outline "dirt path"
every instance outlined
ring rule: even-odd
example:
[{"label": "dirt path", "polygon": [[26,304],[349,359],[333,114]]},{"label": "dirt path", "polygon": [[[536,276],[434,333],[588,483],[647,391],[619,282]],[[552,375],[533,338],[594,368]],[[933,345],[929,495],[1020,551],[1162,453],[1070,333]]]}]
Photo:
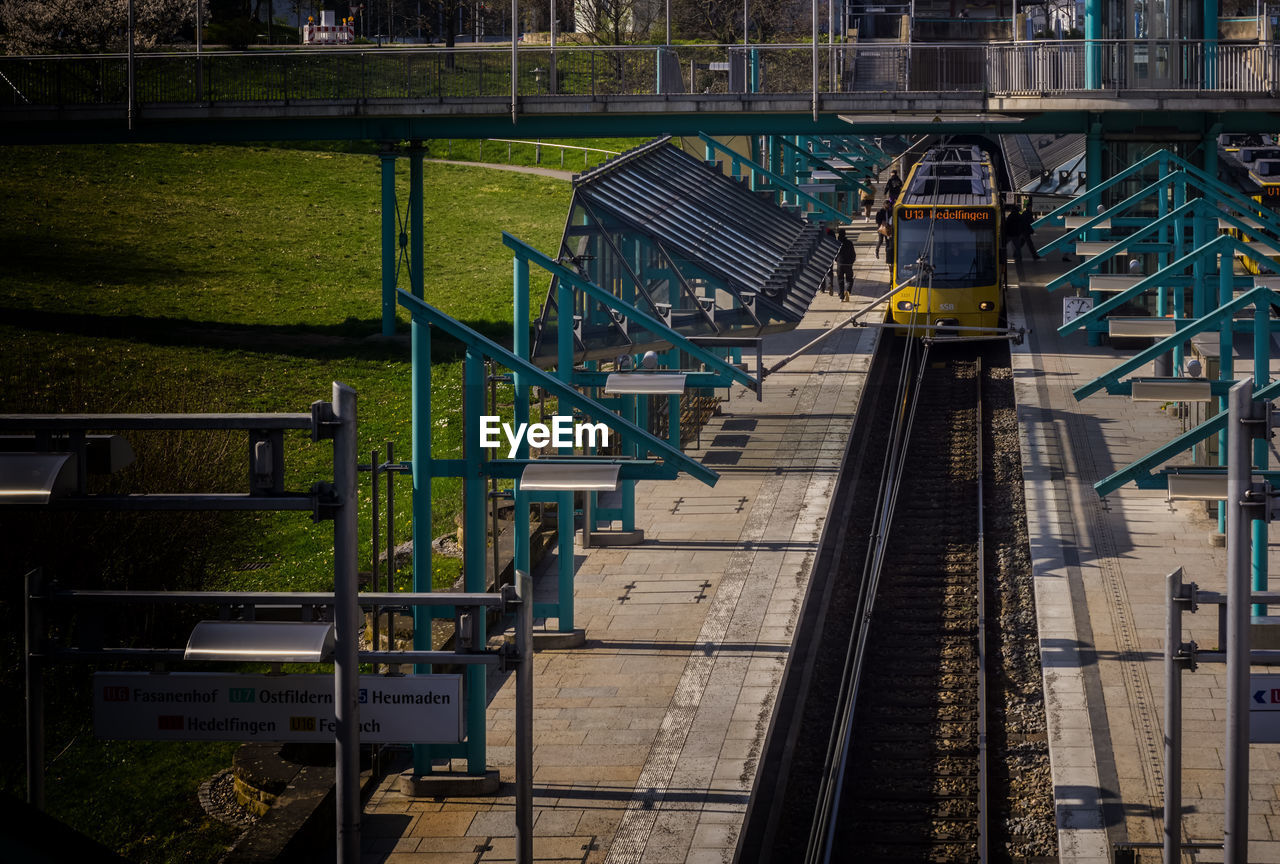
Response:
[{"label": "dirt path", "polygon": [[535,174],[561,180],[568,181],[574,176],[574,172],[551,169],[533,166],[524,166],[442,159],[429,159],[424,161],[432,163],[454,165],[469,167],[480,167],[513,172]]}]

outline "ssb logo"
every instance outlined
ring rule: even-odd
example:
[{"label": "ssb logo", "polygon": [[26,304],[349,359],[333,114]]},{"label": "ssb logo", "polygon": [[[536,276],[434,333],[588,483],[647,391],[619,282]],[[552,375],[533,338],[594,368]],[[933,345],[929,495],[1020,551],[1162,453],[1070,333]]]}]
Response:
[{"label": "ssb logo", "polygon": [[317,725],[315,716],[293,716],[289,718],[289,727],[291,732],[315,732]]},{"label": "ssb logo", "polygon": [[129,688],[126,686],[103,686],[102,697],[104,702],[129,702]]}]

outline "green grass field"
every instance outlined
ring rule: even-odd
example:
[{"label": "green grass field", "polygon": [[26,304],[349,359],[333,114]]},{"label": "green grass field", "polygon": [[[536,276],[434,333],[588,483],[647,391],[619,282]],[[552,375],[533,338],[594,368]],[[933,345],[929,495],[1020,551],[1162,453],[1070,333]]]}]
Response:
[{"label": "green grass field", "polygon": [[[0,412],[305,411],[339,379],[358,390],[362,458],[389,439],[402,459],[410,456],[410,368],[407,343],[367,340],[380,331],[380,175],[377,157],[366,154],[253,147],[155,146],[7,148],[0,172],[6,219],[0,221]],[[101,517],[37,515],[0,520],[0,540],[6,547],[0,621],[11,635],[3,650],[3,679],[15,693],[21,685],[21,608],[17,586],[27,567],[46,566],[67,586],[322,590],[332,585],[331,526],[300,515]],[[195,786],[228,761],[232,745],[197,746],[95,741],[75,674],[65,671],[48,732],[49,808],[53,814],[138,861],[209,861],[232,834],[206,819],[194,803]],[[425,173],[426,300],[504,343],[511,335],[511,256],[499,240],[502,229],[554,254],[571,194],[564,180],[430,163]],[[140,460],[112,484],[135,491],[243,491],[244,439],[182,433],[134,442]],[[461,394],[458,346],[434,339],[434,453],[442,458],[461,455]],[[331,447],[298,437],[287,440],[288,487],[298,489],[331,475]],[[23,795],[21,702],[13,698],[1,707],[4,759],[0,790]],[[437,480],[433,488],[433,537],[451,530],[461,497],[457,481]],[[361,504],[362,567],[368,567],[370,496],[365,476]],[[408,484],[401,479],[397,531],[400,542],[409,539]],[[451,582],[460,569],[455,561],[437,559],[436,584]],[[537,314],[547,282],[535,273],[533,312]],[[401,217],[407,196],[407,164],[400,163]]]}]

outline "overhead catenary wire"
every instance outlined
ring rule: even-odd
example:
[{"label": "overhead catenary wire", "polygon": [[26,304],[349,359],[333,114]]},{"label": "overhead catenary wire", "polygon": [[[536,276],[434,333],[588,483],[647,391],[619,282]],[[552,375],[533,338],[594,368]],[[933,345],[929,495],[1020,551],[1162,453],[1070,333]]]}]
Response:
[{"label": "overhead catenary wire", "polygon": [[[853,743],[853,722],[862,663],[870,630],[873,607],[898,497],[924,372],[928,365],[929,341],[903,339],[903,356],[896,390],[888,453],[881,471],[877,506],[871,528],[867,555],[855,608],[854,626],[846,656],[837,703],[837,718],[832,727],[827,757],[805,859],[806,864],[829,864],[833,860],[834,838],[849,756]],[[918,260],[916,273],[902,284],[908,284],[923,275],[927,275],[926,296],[932,292],[935,222],[931,219]],[[914,333],[921,303],[913,309],[908,333]],[[938,204],[939,190],[935,183],[932,204]],[[891,294],[903,286],[894,284],[891,270]],[[919,358],[912,357],[918,349]]]}]

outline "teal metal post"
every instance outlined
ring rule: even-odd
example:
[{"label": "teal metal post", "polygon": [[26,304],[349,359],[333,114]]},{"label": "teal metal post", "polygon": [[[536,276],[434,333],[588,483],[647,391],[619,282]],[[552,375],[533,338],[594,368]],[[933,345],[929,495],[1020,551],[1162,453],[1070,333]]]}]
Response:
[{"label": "teal metal post", "polygon": [[[513,260],[513,353],[523,359],[529,359],[530,344],[529,319],[529,261],[516,256]],[[531,573],[531,553],[529,541],[530,518],[528,494],[520,491],[518,477],[515,482],[514,503],[514,520],[515,524],[514,555],[515,570]],[[514,417],[517,427],[529,421],[529,384],[524,373],[513,370],[514,404]],[[527,441],[523,436],[516,457],[522,459],[528,458]]]},{"label": "teal metal post", "polygon": [[[621,480],[622,504],[621,530],[625,532],[631,532],[635,530],[635,480]],[[627,421],[637,422],[637,412],[636,408],[638,401],[646,397],[640,396],[625,396],[622,400],[622,415]],[[626,449],[633,458],[641,458],[640,447],[637,445]]]},{"label": "teal metal post", "polygon": [[[786,175],[788,180],[793,184],[798,185],[801,173],[801,160],[799,155],[794,148],[784,146],[784,156],[788,170]],[[798,140],[796,136],[788,136],[784,141],[798,146]]]},{"label": "teal metal post", "polygon": [[394,336],[396,320],[396,302],[395,298],[396,278],[396,216],[398,212],[395,184],[395,170],[397,154],[390,146],[379,152],[381,167],[382,272],[382,336],[389,337]]},{"label": "teal metal post", "polygon": [[754,93],[759,91],[760,72],[759,53],[758,49],[753,48],[749,50],[750,63],[749,92]]},{"label": "teal metal post", "polygon": [[1203,148],[1204,155],[1203,164],[1204,173],[1211,178],[1218,177],[1217,167],[1218,163],[1217,140],[1219,132],[1222,128],[1221,124],[1214,124],[1206,137]]},{"label": "teal metal post", "polygon": [[[770,169],[776,174],[785,179],[786,171],[784,159],[784,153],[780,136],[775,136],[769,137],[770,145]],[[785,194],[778,193],[778,203],[785,203]]]},{"label": "teal metal post", "polygon": [[[1180,218],[1173,231],[1173,255],[1171,260],[1179,260],[1185,253],[1185,240],[1186,218]],[[1173,206],[1175,211],[1187,203],[1187,184],[1184,177],[1173,186]]]},{"label": "teal metal post", "polygon": [[[668,401],[668,432],[667,439],[671,446],[677,449],[681,449],[681,423],[680,410],[681,396],[673,394],[666,397]],[[668,369],[678,369],[680,365],[680,352],[673,348],[663,353],[661,360],[662,367]]]},{"label": "teal metal post", "polygon": [[[1269,303],[1259,302],[1255,304],[1254,321],[1254,388],[1260,389],[1270,383],[1269,367],[1271,332],[1269,316]],[[1268,584],[1268,525],[1264,519],[1254,519],[1251,524],[1252,544],[1252,587],[1255,592],[1267,590]],[[1260,471],[1268,470],[1269,449],[1267,435],[1253,438],[1253,464]],[[1254,604],[1252,610],[1253,616],[1266,616],[1268,607],[1264,604]]]},{"label": "teal metal post", "polygon": [[[431,484],[433,473],[431,462],[431,393],[432,380],[430,327],[414,321],[411,328],[412,403],[414,586],[415,592],[430,592],[432,588],[432,517]],[[410,149],[410,182],[409,199],[410,221],[410,257],[409,272],[411,292],[415,297],[423,297],[423,169],[422,148],[415,142]],[[433,610],[429,607],[414,607],[414,650],[431,650]],[[414,745],[414,771],[419,774],[432,773],[430,746]],[[417,665],[418,673],[431,673],[431,665]]]},{"label": "teal metal post", "polygon": [[[1101,124],[1092,115],[1086,139],[1086,171],[1087,183],[1090,188],[1102,183],[1102,145]],[[1096,346],[1101,344],[1101,332],[1090,329],[1087,333],[1087,345]],[[1096,232],[1090,230],[1087,234],[1087,239],[1094,239]],[[1086,27],[1088,27],[1088,17],[1086,17]],[[1086,213],[1086,217],[1094,215]],[[1099,298],[1095,296],[1095,304]]]},{"label": "teal metal post", "polygon": [[[1228,317],[1222,321],[1219,331],[1219,358],[1220,381],[1234,381],[1233,338],[1232,321]],[[1233,277],[1233,253],[1227,250],[1217,256],[1219,262],[1218,283],[1218,306],[1228,303],[1233,299],[1234,282]],[[1227,453],[1229,437],[1229,430],[1223,430],[1218,434],[1219,448],[1219,465],[1227,465]],[[1218,533],[1225,533],[1227,524],[1226,502],[1218,502]],[[1219,397],[1219,411],[1228,411],[1227,397]]]},{"label": "teal metal post", "polygon": [[[558,619],[560,632],[572,632],[574,628],[573,578],[574,566],[574,492],[565,492],[557,495],[558,573]],[[575,309],[573,289],[561,278],[558,282],[557,307],[559,313],[557,355],[557,375],[567,386],[572,386],[574,341],[573,334],[573,318]]]},{"label": "teal metal post", "polygon": [[[1157,289],[1157,317],[1162,317],[1168,314],[1168,288],[1163,282]],[[1162,187],[1157,196],[1158,218],[1162,218],[1168,214],[1168,196]],[[1162,155],[1158,162],[1159,178],[1168,176],[1169,163],[1167,155]],[[1170,263],[1169,252],[1160,252],[1157,256],[1158,265],[1156,270],[1162,270]],[[1178,226],[1168,226],[1161,229],[1156,239],[1163,243],[1171,230]]]},{"label": "teal metal post", "polygon": [[[1100,89],[1102,80],[1101,71],[1101,47],[1098,41],[1101,36],[1101,30],[1102,0],[1085,0],[1085,44],[1086,48],[1085,71],[1085,89]],[[1089,174],[1091,178],[1096,175]]]},{"label": "teal metal post", "polygon": [[[416,317],[411,319],[411,344],[412,488],[413,590],[419,594],[433,591],[432,581],[431,420],[431,337],[429,325],[419,322]],[[413,606],[414,650],[431,650],[432,613],[429,607]],[[414,772],[420,775],[431,773],[430,749],[425,745],[415,745],[413,749]],[[431,665],[419,664],[414,667],[417,674],[430,674]]]},{"label": "teal metal post", "polygon": [[[1173,256],[1171,260],[1179,260],[1185,255],[1185,238],[1186,218],[1179,218],[1173,230]],[[1186,303],[1185,300],[1186,290],[1184,285],[1177,285],[1173,295],[1173,311],[1175,319],[1184,317]],[[1184,177],[1175,184],[1173,190],[1173,204],[1175,210],[1186,204],[1187,183]],[[1174,373],[1181,376],[1184,366],[1184,346],[1180,342],[1175,348],[1173,354]]]},{"label": "teal metal post", "polygon": [[411,294],[419,299],[423,298],[424,286],[423,251],[424,247],[423,220],[423,150],[420,142],[413,142],[410,147],[410,266]]},{"label": "teal metal post", "polygon": [[[1195,258],[1192,270],[1193,277],[1192,281],[1193,289],[1192,317],[1197,319],[1205,316],[1217,304],[1210,306],[1210,284],[1205,256]],[[1193,249],[1199,249],[1207,243],[1207,218],[1202,212],[1198,211],[1193,217]]]},{"label": "teal metal post", "polygon": [[[1218,74],[1217,66],[1218,48],[1218,19],[1219,13],[1218,0],[1204,0],[1203,7],[1204,70],[1203,89],[1211,90],[1216,89]],[[1269,8],[1264,5],[1263,9]]]},{"label": "teal metal post", "polygon": [[[487,483],[482,471],[483,457],[480,445],[480,418],[485,410],[485,390],[486,380],[484,356],[477,348],[468,347],[464,361],[464,446],[463,506],[464,510],[463,566],[465,590],[470,593],[486,593],[486,541]],[[486,767],[486,667],[471,663],[465,670],[466,694],[466,712],[468,773],[474,776],[483,775]],[[487,622],[484,612],[472,612],[472,646],[478,650],[487,644]]]},{"label": "teal metal post", "polygon": [[[752,165],[761,164],[761,135],[748,135],[749,147],[749,155]],[[754,192],[758,187],[757,179],[758,174],[753,166],[749,170],[748,180],[749,188]]]},{"label": "teal metal post", "polygon": [[[1201,317],[1209,312],[1217,304],[1210,304],[1209,279],[1206,262],[1202,259],[1198,259],[1193,266],[1193,283],[1195,287],[1193,298],[1193,317]],[[1212,235],[1217,234],[1216,223],[1211,223],[1212,215],[1207,208],[1198,212],[1193,223],[1193,241],[1196,249],[1210,241]],[[1217,177],[1217,138],[1216,133],[1206,136],[1201,148],[1204,155],[1204,172],[1211,177]],[[1221,410],[1225,410],[1225,399],[1220,404]],[[1227,269],[1233,269],[1230,264]]]},{"label": "teal metal post", "polygon": [[636,425],[649,432],[649,401],[650,397],[643,395],[636,397],[636,416],[635,421]]}]

